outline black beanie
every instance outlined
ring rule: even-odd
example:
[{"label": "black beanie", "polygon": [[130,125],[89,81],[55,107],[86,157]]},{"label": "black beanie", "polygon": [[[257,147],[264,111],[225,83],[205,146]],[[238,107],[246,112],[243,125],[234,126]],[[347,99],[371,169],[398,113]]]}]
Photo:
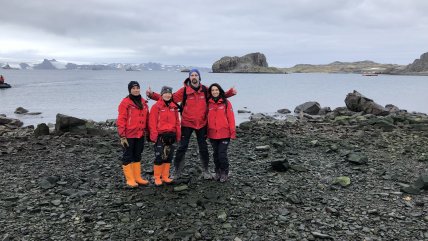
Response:
[{"label": "black beanie", "polygon": [[165,93],[172,93],[172,87],[167,86],[163,86],[161,90],[161,95],[163,95]]},{"label": "black beanie", "polygon": [[128,85],[128,90],[130,94],[131,92],[132,87],[136,86],[140,87],[139,83],[136,81],[130,81]]}]

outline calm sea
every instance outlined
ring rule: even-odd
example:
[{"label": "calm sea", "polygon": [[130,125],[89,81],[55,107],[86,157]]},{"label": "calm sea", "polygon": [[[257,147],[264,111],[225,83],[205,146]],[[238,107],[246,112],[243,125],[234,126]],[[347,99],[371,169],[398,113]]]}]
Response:
[{"label": "calm sea", "polygon": [[[14,87],[7,89],[0,89],[0,114],[5,114],[9,117],[21,119],[27,125],[42,123],[55,123],[55,117],[57,113],[98,121],[116,118],[118,105],[122,98],[128,94],[127,83],[132,80],[139,82],[143,90],[150,87],[158,93],[163,85],[171,86],[176,90],[181,87],[189,73],[152,71],[120,71],[32,70],[0,70],[7,82]],[[392,104],[409,111],[428,113],[428,76],[396,76],[382,75],[370,77],[353,74],[229,74],[201,73],[202,81],[206,86],[217,81],[225,90],[233,86],[237,88],[238,94],[230,99],[235,111],[246,108],[255,114],[259,112],[271,114],[282,108],[287,108],[293,111],[296,106],[307,101],[317,101],[324,107],[328,106],[333,109],[344,105],[346,94],[355,90],[383,105]],[[23,107],[32,112],[43,112],[35,116],[24,115],[17,115],[13,113],[17,107]],[[238,123],[248,119],[248,114],[235,114]],[[148,105],[152,105],[154,101],[150,100]]]}]

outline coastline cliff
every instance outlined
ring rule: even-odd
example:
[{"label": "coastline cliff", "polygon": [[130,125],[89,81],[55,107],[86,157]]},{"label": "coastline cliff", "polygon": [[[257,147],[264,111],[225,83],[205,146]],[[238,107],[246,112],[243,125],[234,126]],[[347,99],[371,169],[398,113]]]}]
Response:
[{"label": "coastline cliff", "polygon": [[256,52],[258,53],[252,53],[245,55],[241,57],[228,57],[230,56],[223,57],[219,60],[218,60],[212,65],[212,69],[213,73],[282,73],[280,74],[286,73],[282,70],[274,67],[269,67],[264,54]]}]

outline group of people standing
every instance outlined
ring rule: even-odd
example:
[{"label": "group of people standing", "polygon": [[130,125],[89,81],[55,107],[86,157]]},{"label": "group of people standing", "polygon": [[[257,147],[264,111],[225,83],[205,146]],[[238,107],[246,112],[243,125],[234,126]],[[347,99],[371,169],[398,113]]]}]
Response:
[{"label": "group of people standing", "polygon": [[[128,85],[129,95],[122,100],[119,106],[119,113],[117,121],[117,126],[123,150],[122,166],[127,186],[134,187],[141,185],[148,185],[149,181],[141,177],[141,156],[144,145],[144,137],[148,136],[150,141],[154,143],[154,164],[153,169],[154,183],[157,187],[165,183],[170,183],[174,180],[170,176],[170,169],[173,161],[175,178],[179,178],[182,174],[186,153],[192,133],[196,134],[203,174],[203,179],[214,179],[221,182],[227,181],[229,174],[229,163],[227,151],[231,139],[236,139],[235,120],[231,103],[226,99],[236,94],[236,90],[232,88],[225,92],[219,84],[215,83],[208,87],[202,85],[200,72],[196,69],[191,69],[188,77],[184,82],[184,86],[174,93],[171,87],[166,86],[162,87],[160,94],[152,91],[150,88],[146,91],[146,95],[157,102],[148,110],[147,100],[141,97],[140,86],[138,82],[132,80]],[[212,175],[209,169],[209,154],[206,138],[209,138],[212,146],[215,169],[215,176]],[[179,143],[174,159],[175,142]]]}]

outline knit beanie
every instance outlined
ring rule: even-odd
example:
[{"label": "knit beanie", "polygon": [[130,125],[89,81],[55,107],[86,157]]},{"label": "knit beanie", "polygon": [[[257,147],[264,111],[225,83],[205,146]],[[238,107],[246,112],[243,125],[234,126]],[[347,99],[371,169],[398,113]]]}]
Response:
[{"label": "knit beanie", "polygon": [[199,80],[201,80],[201,76],[199,70],[197,69],[191,69],[189,72],[189,78],[190,76],[193,72],[196,72],[199,76]]},{"label": "knit beanie", "polygon": [[167,86],[163,86],[161,90],[161,95],[163,95],[165,93],[172,93],[172,87]]},{"label": "knit beanie", "polygon": [[130,94],[131,92],[132,87],[136,86],[140,87],[139,83],[136,81],[130,81],[128,85],[128,90]]}]

